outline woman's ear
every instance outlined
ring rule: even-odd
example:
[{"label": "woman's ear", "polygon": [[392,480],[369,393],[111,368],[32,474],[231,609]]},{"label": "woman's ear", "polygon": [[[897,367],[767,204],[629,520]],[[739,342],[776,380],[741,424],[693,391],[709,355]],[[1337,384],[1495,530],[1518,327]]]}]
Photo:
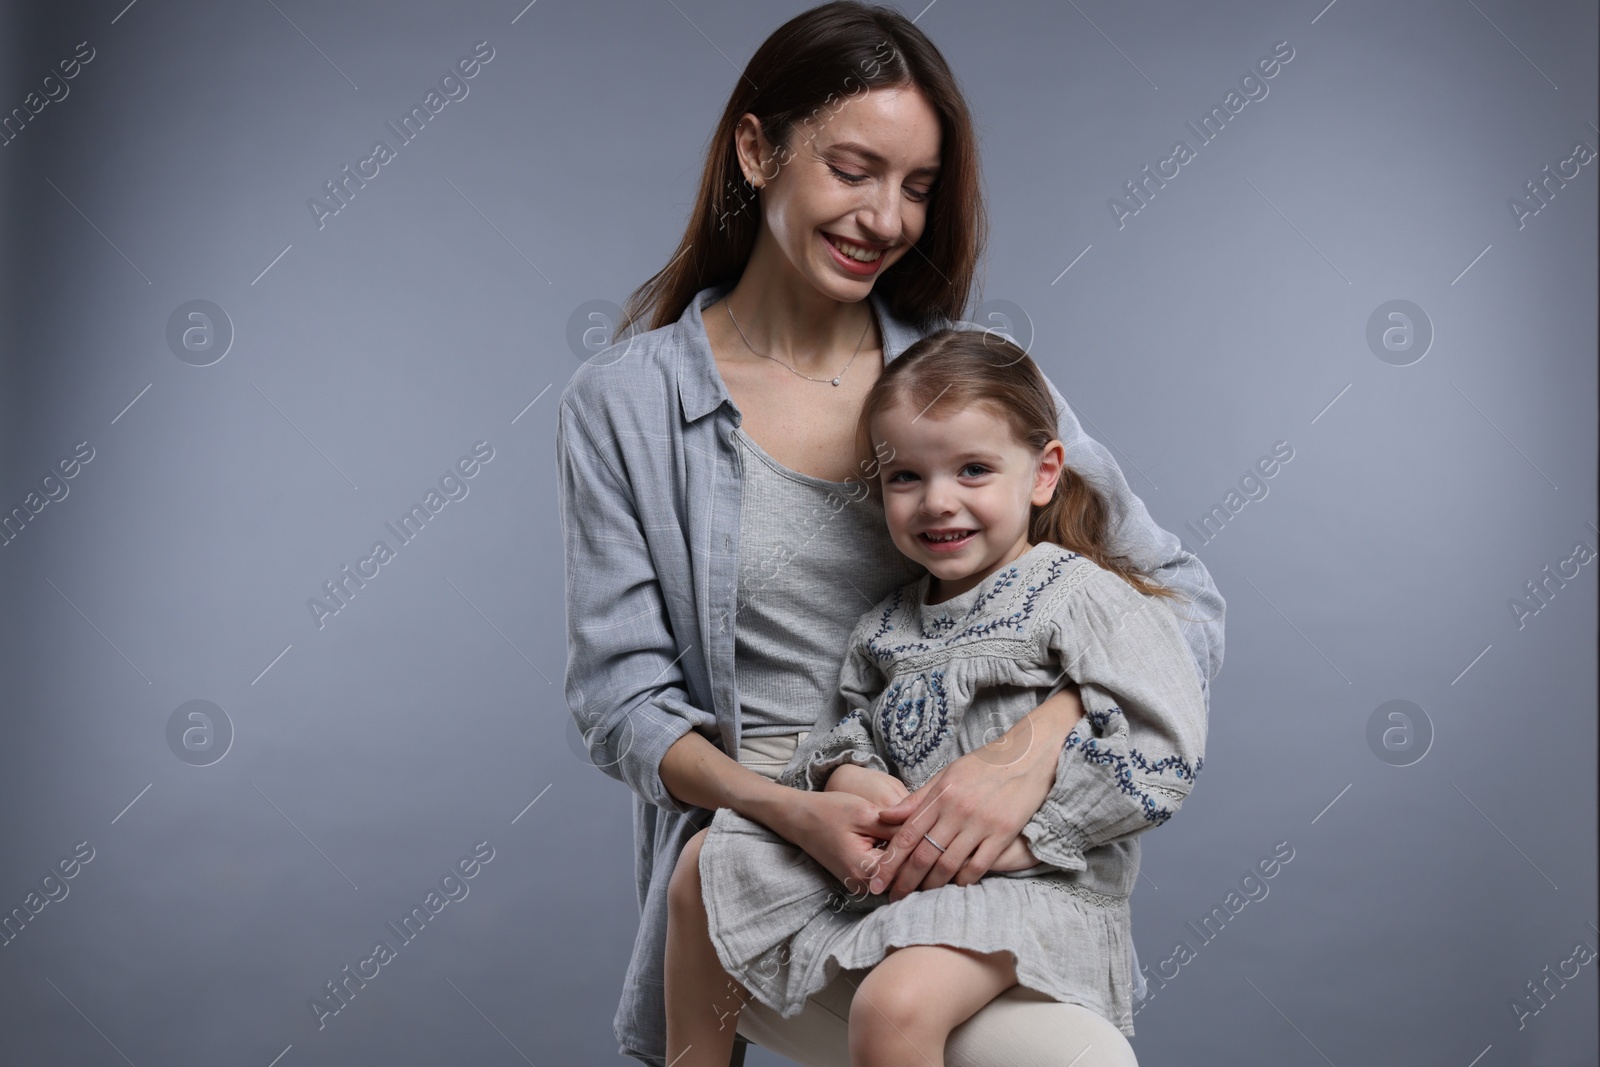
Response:
[{"label": "woman's ear", "polygon": [[740,119],[734,131],[734,145],[737,161],[743,177],[747,184],[754,185],[754,176],[759,175],[761,167],[761,143],[762,139],[759,120],[752,113],[745,113]]},{"label": "woman's ear", "polygon": [[759,189],[776,173],[773,147],[768,140],[759,119],[752,113],[747,112],[741,118],[735,130],[735,151],[745,180],[752,188]]},{"label": "woman's ear", "polygon": [[1045,506],[1052,500],[1065,467],[1064,458],[1064,445],[1058,439],[1053,439],[1045,445],[1040,455],[1031,501],[1034,506]]}]

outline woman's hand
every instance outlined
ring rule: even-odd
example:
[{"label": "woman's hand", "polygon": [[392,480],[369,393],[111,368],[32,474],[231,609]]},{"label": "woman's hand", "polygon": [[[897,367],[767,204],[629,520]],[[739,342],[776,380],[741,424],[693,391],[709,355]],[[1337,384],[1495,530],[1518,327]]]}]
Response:
[{"label": "woman's hand", "polygon": [[[661,762],[661,776],[672,797],[680,803],[707,809],[732,808],[805,851],[855,894],[866,894],[866,883],[884,855],[877,846],[891,838],[900,827],[880,820],[879,811],[887,804],[907,795],[902,784],[892,795],[882,784],[883,803],[842,790],[812,791],[781,784],[734,761],[696,730],[690,730],[670,746]],[[847,774],[840,784],[849,784],[852,776]]]},{"label": "woman's hand", "polygon": [[[870,893],[888,890],[891,900],[899,900],[914,890],[935,888],[952,882],[965,886],[977,882],[1016,841],[1020,830],[1041,806],[1054,783],[1056,767],[1065,740],[1083,713],[1075,684],[1057,693],[995,740],[949,763],[904,800],[877,813],[884,822],[901,824],[880,856],[878,870],[869,886]],[[943,845],[943,853],[925,835]]]}]

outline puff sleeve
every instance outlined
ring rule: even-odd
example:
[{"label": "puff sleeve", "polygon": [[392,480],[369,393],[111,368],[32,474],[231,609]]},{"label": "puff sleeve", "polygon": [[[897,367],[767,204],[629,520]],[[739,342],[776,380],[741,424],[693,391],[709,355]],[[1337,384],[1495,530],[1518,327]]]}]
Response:
[{"label": "puff sleeve", "polygon": [[891,774],[869,726],[874,699],[884,691],[886,681],[871,656],[858,639],[860,626],[852,637],[842,666],[836,695],[777,779],[779,783],[810,791],[819,791],[825,788],[828,777],[836,767],[850,762]]},{"label": "puff sleeve", "polygon": [[1045,636],[1047,649],[1066,676],[1077,682],[1085,713],[1062,747],[1054,783],[1043,805],[1021,830],[1036,858],[1066,871],[1086,869],[1083,851],[1160,826],[1177,811],[1190,792],[1202,765],[1208,710],[1189,648],[1165,599],[1142,594],[1112,572],[1098,568],[1058,601]]}]

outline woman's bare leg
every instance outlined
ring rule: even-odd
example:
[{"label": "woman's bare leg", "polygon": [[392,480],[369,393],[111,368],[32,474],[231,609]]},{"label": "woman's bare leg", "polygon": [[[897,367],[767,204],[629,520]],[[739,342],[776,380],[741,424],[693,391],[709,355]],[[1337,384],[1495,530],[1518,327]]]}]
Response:
[{"label": "woman's bare leg", "polygon": [[708,933],[708,921],[704,908],[699,867],[700,848],[708,829],[702,829],[685,844],[669,883],[669,917],[665,951],[666,1062],[674,1067],[727,1067],[730,1060],[739,1012],[749,997],[747,990],[724,972]]},{"label": "woman's bare leg", "polygon": [[852,1067],[943,1067],[948,1033],[1018,981],[1011,952],[979,953],[943,945],[917,945],[895,948],[865,977],[850,1003],[849,1044]]}]

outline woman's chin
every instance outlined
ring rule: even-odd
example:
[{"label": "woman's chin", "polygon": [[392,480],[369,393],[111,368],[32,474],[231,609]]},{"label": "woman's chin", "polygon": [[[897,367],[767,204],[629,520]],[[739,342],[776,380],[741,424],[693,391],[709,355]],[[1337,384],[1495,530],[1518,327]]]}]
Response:
[{"label": "woman's chin", "polygon": [[809,279],[818,292],[840,303],[853,303],[862,300],[871,292],[875,278],[857,278],[842,274],[825,265],[824,268],[812,274]]}]

